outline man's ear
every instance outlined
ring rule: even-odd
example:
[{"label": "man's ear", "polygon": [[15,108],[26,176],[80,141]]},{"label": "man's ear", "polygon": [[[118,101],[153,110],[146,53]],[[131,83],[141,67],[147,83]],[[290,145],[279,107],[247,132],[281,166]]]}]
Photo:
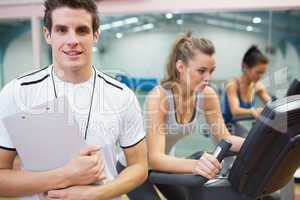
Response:
[{"label": "man's ear", "polygon": [[94,32],[93,35],[94,40],[94,44],[97,44],[100,37],[100,31],[98,30]]},{"label": "man's ear", "polygon": [[49,31],[47,27],[43,27],[43,31],[45,40],[47,43],[47,44],[51,45],[51,32]]}]

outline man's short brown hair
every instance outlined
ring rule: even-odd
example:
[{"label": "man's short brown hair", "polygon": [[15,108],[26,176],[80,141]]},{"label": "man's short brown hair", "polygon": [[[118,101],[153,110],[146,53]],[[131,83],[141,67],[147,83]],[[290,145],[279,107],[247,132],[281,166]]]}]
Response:
[{"label": "man's short brown hair", "polygon": [[100,24],[100,20],[98,14],[97,6],[94,1],[95,0],[46,0],[44,3],[45,10],[44,13],[44,24],[47,29],[51,32],[52,26],[52,13],[55,9],[63,7],[67,7],[75,9],[83,9],[90,13],[92,17],[92,24],[93,32],[95,33],[99,28]]}]

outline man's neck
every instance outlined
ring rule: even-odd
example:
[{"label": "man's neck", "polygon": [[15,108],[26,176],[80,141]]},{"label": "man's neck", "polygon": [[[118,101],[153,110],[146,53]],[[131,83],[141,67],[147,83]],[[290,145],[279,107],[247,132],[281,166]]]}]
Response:
[{"label": "man's neck", "polygon": [[85,82],[89,80],[93,73],[93,68],[92,66],[76,69],[63,69],[54,65],[53,64],[53,69],[56,76],[61,80],[75,84],[77,84]]}]

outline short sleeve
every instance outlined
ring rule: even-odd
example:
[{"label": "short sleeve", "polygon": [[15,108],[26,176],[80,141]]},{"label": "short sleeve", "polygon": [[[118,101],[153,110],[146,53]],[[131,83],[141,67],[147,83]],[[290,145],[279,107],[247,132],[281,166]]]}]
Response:
[{"label": "short sleeve", "polygon": [[3,121],[4,118],[10,115],[12,115],[18,112],[18,107],[15,100],[16,95],[15,95],[17,91],[15,85],[16,87],[16,81],[13,81],[9,83],[1,90],[0,95],[0,148],[7,150],[15,150],[15,148],[5,127]]},{"label": "short sleeve", "polygon": [[145,138],[145,131],[143,125],[143,120],[140,106],[138,102],[136,97],[132,91],[130,91],[128,100],[126,104],[126,110],[125,108],[122,114],[123,118],[123,123],[121,132],[119,140],[120,145],[123,149],[125,148],[129,148],[134,146],[140,142]]}]

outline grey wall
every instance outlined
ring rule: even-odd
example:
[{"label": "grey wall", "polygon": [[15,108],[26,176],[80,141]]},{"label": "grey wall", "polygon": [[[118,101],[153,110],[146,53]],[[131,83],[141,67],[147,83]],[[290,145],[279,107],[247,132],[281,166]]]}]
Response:
[{"label": "grey wall", "polygon": [[228,29],[214,27],[206,25],[188,24],[182,28],[174,27],[167,27],[147,32],[126,35],[121,39],[110,41],[106,48],[106,54],[97,55],[97,59],[94,60],[106,69],[114,69],[123,70],[135,76],[146,76],[159,78],[163,77],[165,63],[172,44],[178,33],[187,31],[188,30],[194,30],[194,35],[209,38],[214,42],[216,49],[216,56],[217,68],[214,74],[214,79],[226,79],[239,74],[241,70],[241,59],[244,53],[251,44],[256,44],[264,49],[266,45],[266,40],[265,38],[254,33],[237,31],[233,31]]},{"label": "grey wall", "polygon": [[[19,76],[19,75],[31,70],[39,68],[39,66],[33,66],[33,61],[32,63],[33,58],[32,51],[32,45],[31,32],[26,32],[28,33],[25,33],[13,40],[7,48],[5,53],[3,65],[4,67],[4,81],[7,82]],[[42,44],[42,53],[41,57],[42,63],[40,67],[45,66],[49,63],[48,53],[47,49],[47,45],[43,41]]]}]

